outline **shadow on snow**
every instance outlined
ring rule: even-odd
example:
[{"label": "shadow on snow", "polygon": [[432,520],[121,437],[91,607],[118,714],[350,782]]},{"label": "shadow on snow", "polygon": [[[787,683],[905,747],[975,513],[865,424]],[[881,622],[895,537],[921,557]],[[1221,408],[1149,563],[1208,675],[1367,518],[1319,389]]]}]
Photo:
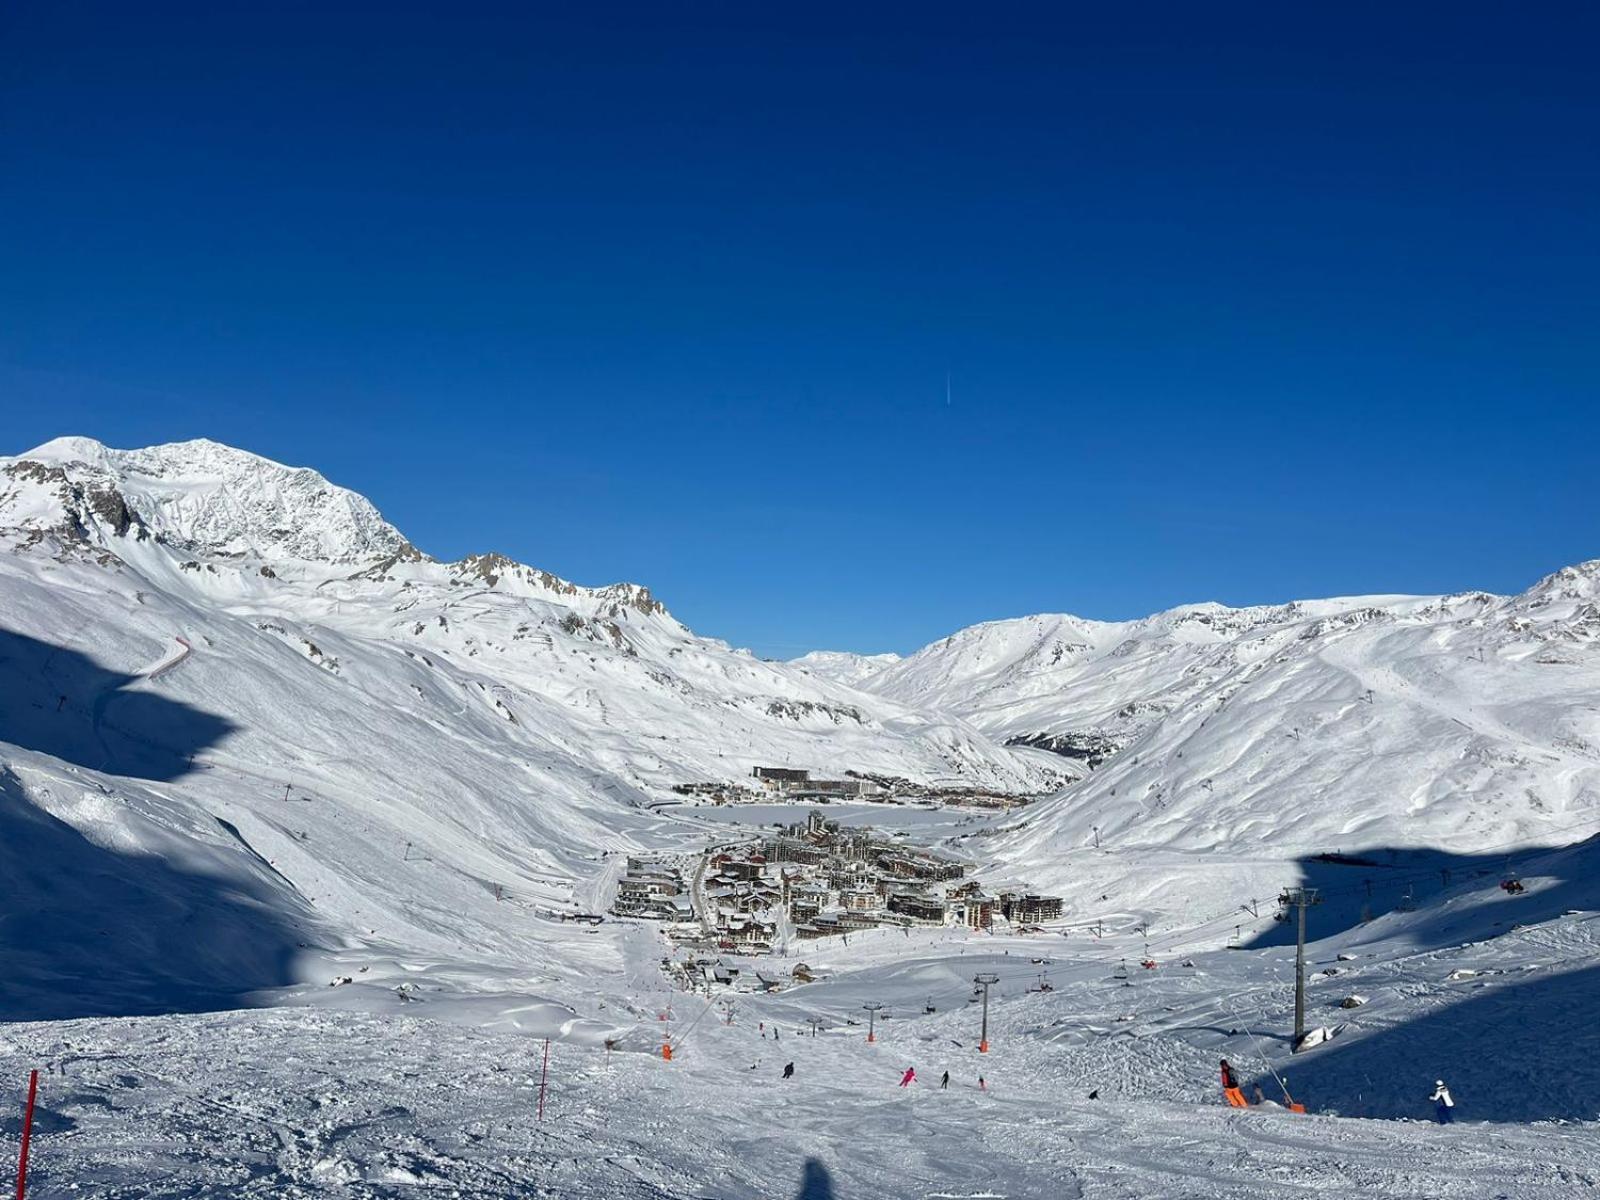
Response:
[{"label": "shadow on snow", "polygon": [[[1422,951],[1470,946],[1577,913],[1582,919],[1600,908],[1600,836],[1564,848],[1476,856],[1412,850],[1374,850],[1350,856],[1365,862],[1301,860],[1304,882],[1322,890],[1326,902],[1308,911],[1308,1026],[1352,1024],[1343,1035],[1286,1063],[1292,1089],[1313,1108],[1353,1116],[1427,1118],[1435,1078],[1445,1078],[1459,1107],[1457,1119],[1514,1122],[1548,1119],[1594,1120],[1600,1114],[1592,1063],[1600,1061],[1599,966],[1563,970],[1554,951],[1526,956],[1549,964],[1511,975],[1489,973],[1450,981],[1448,962],[1438,962],[1439,1004],[1425,1013],[1392,1025],[1363,1030],[1364,1012],[1337,1006],[1344,994],[1393,986],[1380,980],[1324,985],[1316,971],[1338,965],[1316,941],[1342,932],[1341,946],[1359,953],[1362,942],[1402,937]],[[1254,946],[1293,944],[1294,925],[1277,923]],[[1499,884],[1516,877],[1527,891],[1512,897]],[[1417,909],[1395,908],[1408,889]],[[1266,1034],[1287,1045],[1286,1027]],[[1270,1096],[1276,1091],[1268,1077],[1259,1081]]]},{"label": "shadow on snow", "polygon": [[[225,824],[217,842],[193,841],[148,822],[152,835],[195,852],[195,867],[183,870],[161,853],[124,853],[96,843],[42,806],[14,771],[0,761],[0,957],[4,965],[0,1021],[204,1011],[240,1007],[252,992],[294,982],[293,963],[304,937],[291,923],[300,902],[295,892],[249,852],[237,856]],[[169,781],[188,773],[191,755],[213,744],[234,727],[225,719],[148,691],[130,690],[139,677],[108,671],[78,652],[0,629],[0,740],[85,768],[146,780]],[[142,819],[128,799],[97,790],[88,800],[110,806],[111,821]]]},{"label": "shadow on snow", "polygon": [[135,688],[144,678],[105,669],[80,652],[0,628],[0,739],[91,770],[156,781],[169,781],[190,772],[193,755],[216,744],[236,727],[225,718],[168,698],[149,688]]}]

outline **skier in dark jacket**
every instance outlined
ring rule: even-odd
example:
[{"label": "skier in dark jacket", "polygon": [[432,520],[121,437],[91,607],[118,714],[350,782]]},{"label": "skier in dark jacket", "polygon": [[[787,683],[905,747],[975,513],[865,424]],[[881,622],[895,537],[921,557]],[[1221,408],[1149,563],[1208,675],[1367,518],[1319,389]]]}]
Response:
[{"label": "skier in dark jacket", "polygon": [[945,1070],[942,1075],[940,1086],[941,1090],[947,1090],[948,1088],[950,1076],[948,1070]]},{"label": "skier in dark jacket", "polygon": [[1223,1090],[1237,1089],[1239,1085],[1235,1074],[1228,1060],[1222,1059],[1220,1063],[1220,1071]]},{"label": "skier in dark jacket", "polygon": [[793,1077],[794,1071],[794,1063],[791,1061],[784,1066],[782,1073],[782,1078],[787,1080]]}]

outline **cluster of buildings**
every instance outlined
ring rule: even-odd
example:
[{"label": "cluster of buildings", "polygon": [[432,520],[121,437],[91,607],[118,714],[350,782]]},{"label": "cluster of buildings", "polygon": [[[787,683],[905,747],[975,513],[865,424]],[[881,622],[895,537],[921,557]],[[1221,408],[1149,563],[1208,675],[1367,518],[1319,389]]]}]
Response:
[{"label": "cluster of buildings", "polygon": [[670,923],[666,933],[681,945],[747,955],[762,955],[790,939],[814,939],[878,927],[948,926],[987,930],[998,915],[1025,927],[1060,918],[1062,899],[1012,891],[991,892],[966,875],[965,866],[933,852],[877,836],[868,828],[847,828],[813,809],[803,822],[784,827],[762,840],[709,850],[686,883],[680,870],[653,860],[630,859],[614,909],[619,914],[651,917]]},{"label": "cluster of buildings", "polygon": [[669,922],[692,922],[695,918],[694,906],[682,874],[678,867],[666,861],[630,856],[627,861],[626,872],[620,880],[612,911],[619,915],[643,917]]},{"label": "cluster of buildings", "polygon": [[861,778],[837,779],[813,778],[808,770],[791,768],[758,766],[753,768],[751,774],[757,786],[767,793],[797,803],[826,803],[836,800],[845,800],[877,795],[884,790],[878,784]]},{"label": "cluster of buildings", "polygon": [[1004,810],[1027,803],[1032,797],[991,792],[970,787],[927,784],[897,777],[847,771],[845,779],[816,778],[806,769],[756,765],[745,782],[694,782],[674,785],[673,792],[722,804],[773,801],[818,804],[856,800],[906,804],[945,805]]}]

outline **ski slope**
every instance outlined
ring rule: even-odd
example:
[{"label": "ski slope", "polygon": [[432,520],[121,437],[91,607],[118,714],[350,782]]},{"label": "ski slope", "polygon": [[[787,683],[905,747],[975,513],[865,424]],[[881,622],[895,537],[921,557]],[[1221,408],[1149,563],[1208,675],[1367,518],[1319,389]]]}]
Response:
[{"label": "ski slope", "polygon": [[[1279,1196],[1287,1194],[1508,1197],[1593,1194],[1599,1081],[1593,1015],[1600,739],[1597,563],[1562,570],[1517,596],[1371,597],[1236,611],[1205,604],[1118,625],[1049,616],[977,627],[904,659],[820,654],[769,663],[684,628],[643,586],[584,587],[492,554],[442,564],[415,547],[365,500],[317,476],[205,441],[123,452],[73,437],[0,463],[0,864],[6,882],[0,1071],[45,1070],[37,1194],[237,1196]],[[859,771],[1041,797],[1010,815],[887,810],[882,818],[999,878],[1065,896],[1066,916],[1047,933],[881,930],[795,947],[819,978],[771,995],[673,993],[660,966],[671,949],[651,922],[573,920],[605,911],[629,851],[687,851],[804,814],[792,805],[694,808],[670,790],[683,781],[741,781],[756,764]],[[1326,1046],[1289,1054],[1292,950],[1273,916],[1279,889],[1302,882],[1323,889],[1312,919],[1312,1022],[1335,1032]],[[1213,1080],[1221,1056],[1273,1096],[1282,1075],[1312,1113],[1223,1110]],[[1455,1089],[1465,1127],[1430,1129],[1425,1096],[1441,1074]],[[977,1055],[972,977],[992,970],[991,1054]],[[553,1041],[547,1120],[536,1120],[536,1060]],[[881,1042],[864,1043],[865,1003],[886,1004]],[[758,964],[785,978],[796,957]],[[894,1087],[909,1064],[923,1084]]]}]

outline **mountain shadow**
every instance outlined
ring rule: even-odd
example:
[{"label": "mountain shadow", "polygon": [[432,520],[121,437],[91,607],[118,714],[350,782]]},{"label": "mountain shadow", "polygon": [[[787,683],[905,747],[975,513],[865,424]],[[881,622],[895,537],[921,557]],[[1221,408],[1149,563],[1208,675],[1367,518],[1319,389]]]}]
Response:
[{"label": "mountain shadow", "polygon": [[[242,855],[236,870],[220,858],[218,874],[180,868],[158,853],[121,853],[98,844],[36,803],[19,777],[0,760],[0,1005],[0,1021],[200,1011],[240,1007],[252,992],[294,982],[293,962],[305,935],[294,927],[296,914],[306,912],[295,892],[257,861]],[[80,652],[0,628],[0,741],[94,771],[151,781],[173,781],[190,772],[194,755],[215,744],[235,727],[225,719],[162,695],[139,676],[107,670]],[[95,796],[109,805],[127,804],[122,798]]]},{"label": "mountain shadow", "polygon": [[[1455,1101],[1457,1120],[1519,1123],[1551,1119],[1592,1121],[1600,1117],[1600,1097],[1595,1094],[1588,1065],[1600,1058],[1600,1024],[1595,1023],[1595,997],[1600,991],[1600,966],[1540,974],[1523,983],[1482,982],[1461,999],[1404,1022],[1357,1037],[1340,1038],[1282,1064],[1294,1094],[1314,1111],[1361,1117],[1429,1119],[1434,1111],[1429,1099],[1437,1079],[1445,1079]],[[1270,1096],[1277,1092],[1270,1077],[1258,1081]]]},{"label": "mountain shadow", "polygon": [[[1310,943],[1375,921],[1374,935],[1389,933],[1381,919],[1389,913],[1408,913],[1407,935],[1422,945],[1453,945],[1495,937],[1518,926],[1551,919],[1597,898],[1589,879],[1600,864],[1600,837],[1572,847],[1474,855],[1414,848],[1375,848],[1352,853],[1309,856],[1298,861],[1303,886],[1316,888],[1321,902],[1307,910],[1307,936]],[[1297,929],[1292,918],[1275,922],[1248,943],[1247,948],[1294,945]],[[1508,893],[1500,884],[1526,876],[1538,879],[1519,894]],[[1278,904],[1274,897],[1258,901],[1262,914]]]},{"label": "mountain shadow", "polygon": [[0,628],[0,740],[96,771],[155,781],[171,781],[189,772],[196,754],[215,744],[237,727],[226,719],[161,695],[140,676],[106,670],[83,653]]},{"label": "mountain shadow", "polygon": [[0,963],[0,1020],[36,1020],[209,1011],[241,1007],[253,991],[294,983],[293,961],[306,935],[292,924],[299,901],[293,891],[258,868],[245,865],[225,878],[177,869],[158,854],[123,854],[99,846],[34,803],[16,774],[0,765]]},{"label": "mountain shadow", "polygon": [[[1362,1012],[1336,1007],[1345,989],[1312,987],[1308,1025],[1353,1024],[1346,1033],[1283,1064],[1296,1097],[1320,1111],[1352,1116],[1429,1118],[1435,1079],[1447,1081],[1463,1121],[1518,1122],[1557,1119],[1591,1121],[1600,1116],[1600,1100],[1575,1065],[1600,1060],[1600,1023],[1595,1022],[1600,967],[1563,968],[1558,961],[1510,979],[1493,973],[1454,981],[1437,1006],[1391,1025],[1366,1029]],[[1308,937],[1311,941],[1356,929],[1340,945],[1359,951],[1364,916],[1371,916],[1370,940],[1402,937],[1420,949],[1460,947],[1558,920],[1591,920],[1600,906],[1600,835],[1567,847],[1478,856],[1419,851],[1369,851],[1337,861],[1314,859],[1301,862],[1306,884],[1322,889],[1326,902],[1309,910]],[[1256,943],[1277,946],[1293,940],[1293,924],[1286,921]],[[1337,967],[1313,943],[1307,950],[1313,969]],[[1289,1029],[1257,1031],[1287,1046]],[[1501,884],[1512,879],[1524,890],[1509,893]],[[1350,990],[1386,987],[1381,978]],[[1440,965],[1438,983],[1445,984],[1448,967]],[[1271,1096],[1273,1081],[1257,1080]]]}]

